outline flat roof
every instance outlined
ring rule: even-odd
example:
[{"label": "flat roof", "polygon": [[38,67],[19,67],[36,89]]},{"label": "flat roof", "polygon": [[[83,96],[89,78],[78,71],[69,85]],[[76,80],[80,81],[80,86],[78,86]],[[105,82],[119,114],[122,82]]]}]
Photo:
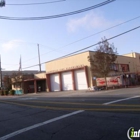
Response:
[{"label": "flat roof", "polygon": [[[88,50],[86,51],[74,54],[67,56],[67,55],[60,57],[54,59],[49,61],[45,62],[45,64],[56,60],[63,59],[73,56],[77,55],[88,52],[96,52],[94,51]],[[133,57],[121,55],[117,55],[117,56],[128,57],[132,58]],[[132,53],[127,53],[130,54]],[[136,53],[136,52],[135,51],[135,53]]]}]

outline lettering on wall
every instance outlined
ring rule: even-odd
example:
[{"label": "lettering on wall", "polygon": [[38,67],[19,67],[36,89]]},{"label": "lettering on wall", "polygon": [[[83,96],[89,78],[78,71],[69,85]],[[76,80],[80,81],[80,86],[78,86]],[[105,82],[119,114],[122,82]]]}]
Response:
[{"label": "lettering on wall", "polygon": [[47,73],[53,73],[61,71],[70,70],[80,68],[84,67],[84,65],[80,65],[76,66],[68,67],[57,70],[48,71]]}]

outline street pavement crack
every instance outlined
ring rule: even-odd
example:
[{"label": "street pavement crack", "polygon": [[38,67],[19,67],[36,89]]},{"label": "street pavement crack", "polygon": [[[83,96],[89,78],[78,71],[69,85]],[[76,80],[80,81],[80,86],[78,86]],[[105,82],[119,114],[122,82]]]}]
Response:
[{"label": "street pavement crack", "polygon": [[74,124],[75,123],[70,123],[72,124],[69,124],[61,128],[60,130],[53,132],[50,139],[53,139],[54,135],[55,135],[64,129],[65,129],[70,126]]},{"label": "street pavement crack", "polygon": [[[45,110],[34,113],[22,116],[21,118],[20,116],[20,119],[26,117],[37,115],[37,114],[45,112],[47,109],[45,109]],[[14,119],[19,119],[19,117],[14,118],[16,117],[14,117],[9,119],[0,120],[0,123],[5,121],[16,120]],[[12,114],[12,113],[11,112],[11,114]]]}]

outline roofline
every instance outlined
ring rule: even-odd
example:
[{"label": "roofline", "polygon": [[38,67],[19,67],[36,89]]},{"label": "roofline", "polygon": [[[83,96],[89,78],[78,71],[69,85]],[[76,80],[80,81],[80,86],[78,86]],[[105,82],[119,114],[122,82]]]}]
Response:
[{"label": "roofline", "polygon": [[134,58],[134,57],[121,55],[116,55],[119,56],[132,58]]},{"label": "roofline", "polygon": [[36,78],[38,79],[32,78],[34,79],[27,79],[22,81],[27,82],[32,81],[36,80],[34,81],[46,80],[46,78]]},{"label": "roofline", "polygon": [[31,71],[36,72],[40,72],[37,70],[25,70],[21,71],[17,70],[3,70],[1,71],[10,72],[26,72],[30,71],[31,73]]},{"label": "roofline", "polygon": [[[132,58],[133,57],[121,55],[117,54],[117,56],[128,57]],[[94,51],[88,51],[91,52],[96,52]]]},{"label": "roofline", "polygon": [[134,53],[136,52],[132,52],[130,53],[122,54],[125,55]]},{"label": "roofline", "polygon": [[74,54],[70,55],[65,57],[66,56],[62,57],[64,56],[56,58],[52,60],[45,62],[45,64],[56,60],[67,58],[72,56],[77,55],[88,52],[91,52],[89,51],[90,50],[86,51]]},{"label": "roofline", "polygon": [[[88,52],[96,52],[94,51],[89,50],[82,52],[70,55],[65,57],[66,56],[62,57],[64,56],[56,58],[52,60],[45,62],[44,61],[45,64],[56,60],[63,59],[73,56],[77,55]],[[133,57],[121,55],[116,55],[119,56],[128,57],[132,58]],[[132,52],[135,53],[137,52]],[[128,54],[130,54],[129,52]]]},{"label": "roofline", "polygon": [[136,52],[133,52],[125,54],[122,55],[132,54],[133,53],[140,54],[140,53]]}]

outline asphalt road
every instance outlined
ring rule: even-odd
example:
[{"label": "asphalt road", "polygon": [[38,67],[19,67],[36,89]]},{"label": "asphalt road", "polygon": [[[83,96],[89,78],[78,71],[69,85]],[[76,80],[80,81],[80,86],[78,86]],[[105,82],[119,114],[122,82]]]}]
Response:
[{"label": "asphalt road", "polygon": [[[132,127],[137,131],[140,129],[140,88],[128,88],[124,89],[112,90],[107,91],[91,92],[80,91],[76,92],[71,91],[69,92],[42,93],[36,94],[31,94],[19,96],[5,97],[6,96],[0,97],[0,140],[51,140],[114,140],[128,140],[127,133],[128,129]],[[132,138],[135,139],[140,139],[140,138]]]}]

